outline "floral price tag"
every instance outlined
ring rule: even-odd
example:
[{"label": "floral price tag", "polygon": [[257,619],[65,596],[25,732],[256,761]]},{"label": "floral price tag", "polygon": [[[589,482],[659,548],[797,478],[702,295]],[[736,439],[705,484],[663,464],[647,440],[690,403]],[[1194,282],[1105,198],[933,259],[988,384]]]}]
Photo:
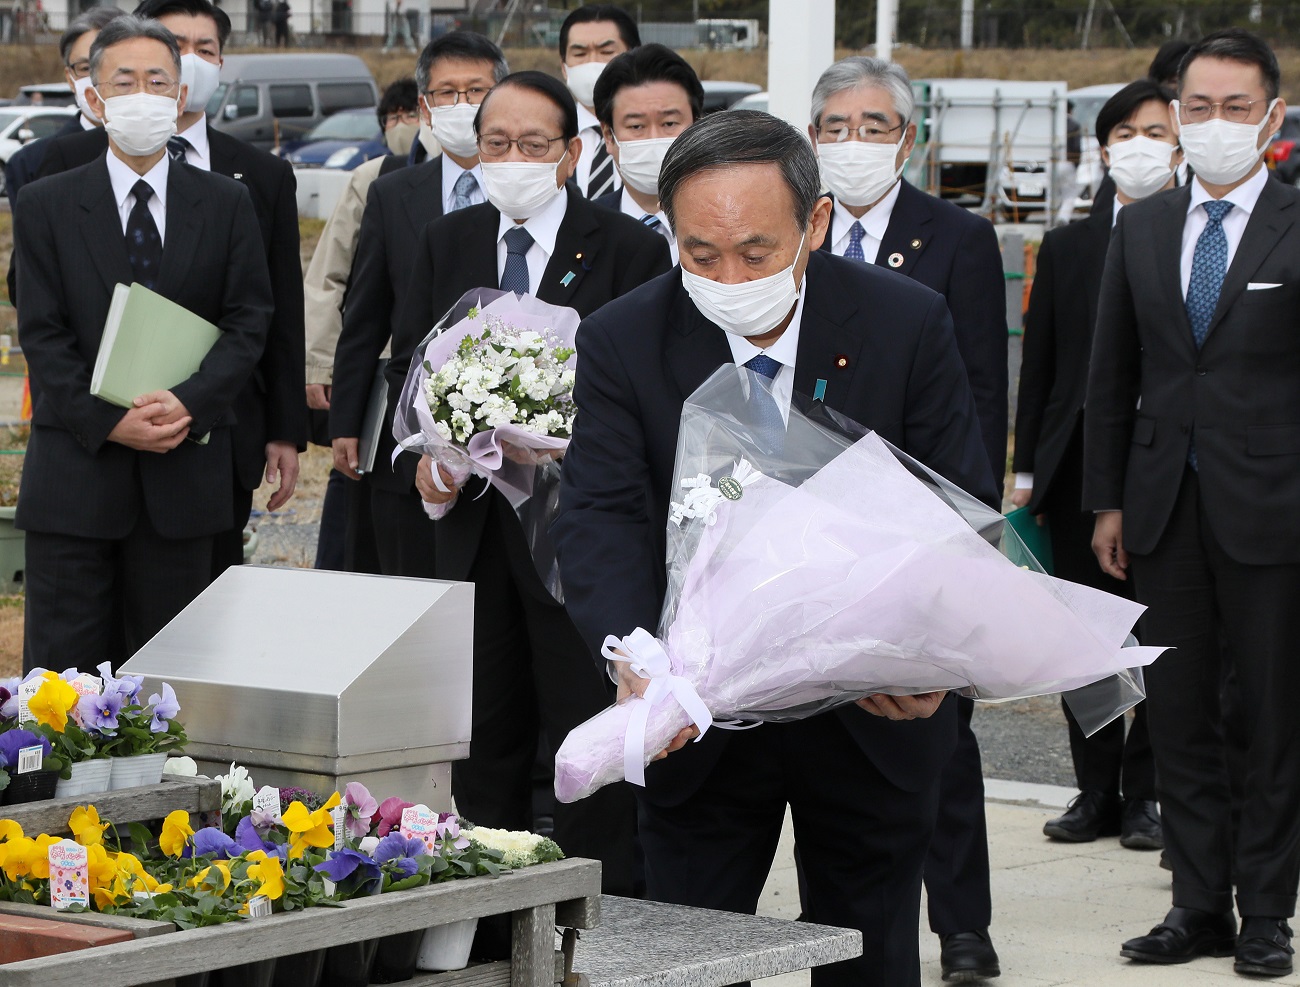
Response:
[{"label": "floral price tag", "polygon": [[103,690],[102,678],[83,673],[72,679],[69,683],[79,696],[99,696]]},{"label": "floral price tag", "polygon": [[29,702],[43,683],[44,679],[35,680],[21,683],[18,692],[19,700],[18,721],[20,725],[34,721],[35,717],[30,710]]},{"label": "floral price tag", "polygon": [[439,814],[431,810],[422,803],[403,810],[399,832],[408,839],[420,839],[424,842],[429,853],[433,854],[437,852],[437,847]]},{"label": "floral price tag", "polygon": [[71,840],[65,839],[48,846],[50,905],[57,910],[64,910],[75,905],[89,907],[88,863],[88,849]]},{"label": "floral price tag", "polygon": [[19,749],[18,754],[16,773],[20,775],[40,770],[43,764],[43,748],[39,744]]},{"label": "floral price tag", "polygon": [[254,794],[253,803],[253,809],[268,816],[278,823],[282,818],[282,807],[279,789],[271,786],[264,786]]}]

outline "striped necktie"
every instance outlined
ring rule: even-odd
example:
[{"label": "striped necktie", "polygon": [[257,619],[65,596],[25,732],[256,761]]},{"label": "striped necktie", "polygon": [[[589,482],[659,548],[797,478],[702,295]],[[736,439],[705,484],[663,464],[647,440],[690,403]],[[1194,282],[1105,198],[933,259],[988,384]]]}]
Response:
[{"label": "striped necktie", "polygon": [[613,190],[614,182],[614,163],[604,143],[600,142],[593,157],[587,191],[587,197],[592,200]]},{"label": "striped necktie", "polygon": [[641,217],[640,222],[650,229],[658,232],[662,232],[661,226],[661,222],[656,214],[647,213]]},{"label": "striped necktie", "polygon": [[175,162],[182,162],[186,161],[186,152],[193,146],[184,137],[178,136],[173,136],[167,140],[167,152],[171,160]]}]

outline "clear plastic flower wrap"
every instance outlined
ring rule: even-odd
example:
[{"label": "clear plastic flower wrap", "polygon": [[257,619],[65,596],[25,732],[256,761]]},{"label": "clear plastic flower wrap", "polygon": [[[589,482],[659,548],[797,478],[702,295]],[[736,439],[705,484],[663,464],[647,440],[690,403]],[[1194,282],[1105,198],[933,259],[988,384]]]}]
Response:
[{"label": "clear plastic flower wrap", "polygon": [[645,629],[605,642],[605,656],[630,655],[636,672],[652,681],[645,694],[609,708],[570,732],[556,754],[555,785],[559,800],[572,802],[615,780],[644,784],[644,766],[683,728],[803,718],[874,693],[901,695],[953,689],[978,700],[997,701],[1064,692],[1085,732],[1093,732],[1144,698],[1141,672],[1163,649],[1134,646],[1130,632],[1144,608],[1126,599],[1047,576],[1002,516],[873,434],[822,405],[795,394],[784,437],[773,443],[750,392],[771,382],[730,364],[714,374],[684,405],[675,468],[677,497],[671,507],[667,543],[668,591],[656,638]]},{"label": "clear plastic flower wrap", "polygon": [[[574,342],[580,318],[576,310],[543,302],[533,297],[483,287],[466,293],[416,348],[394,415],[395,459],[403,450],[430,455],[461,487],[472,476],[480,476],[505,496],[518,515],[542,581],[557,600],[562,599],[556,557],[548,529],[558,507],[560,460],[568,444],[573,419],[571,391],[576,362]],[[434,520],[444,517],[454,502],[441,505],[424,504],[426,513]],[[435,468],[434,483],[443,486]]]}]

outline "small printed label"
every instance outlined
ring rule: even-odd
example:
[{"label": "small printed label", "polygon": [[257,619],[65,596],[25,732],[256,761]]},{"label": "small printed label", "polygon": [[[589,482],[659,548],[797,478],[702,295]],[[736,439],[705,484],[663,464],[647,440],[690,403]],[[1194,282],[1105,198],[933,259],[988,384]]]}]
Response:
[{"label": "small printed label", "polygon": [[83,673],[75,678],[69,683],[79,696],[98,696],[102,693],[103,687],[102,678]]},{"label": "small printed label", "polygon": [[251,918],[265,918],[271,916],[273,909],[271,900],[261,895],[257,895],[250,899],[248,903],[248,916]]},{"label": "small printed label", "polygon": [[65,839],[48,846],[50,904],[57,910],[64,910],[77,905],[89,907],[88,860],[87,848],[71,840]]},{"label": "small printed label", "polygon": [[435,853],[438,836],[437,828],[439,816],[425,805],[421,804],[404,808],[399,831],[408,839],[417,838],[423,840],[430,855]]},{"label": "small printed label", "polygon": [[43,747],[39,745],[19,748],[16,773],[20,775],[40,770],[43,764]]},{"label": "small printed label", "polygon": [[39,678],[34,680],[26,682],[20,684],[18,692],[19,699],[18,722],[22,724],[34,721],[36,717],[30,712],[29,702],[43,684],[44,680]]},{"label": "small printed label", "polygon": [[739,501],[743,495],[743,488],[742,484],[731,476],[727,476],[720,479],[718,483],[718,491],[727,499],[733,501]]},{"label": "small printed label", "polygon": [[253,799],[253,809],[267,816],[277,822],[281,822],[282,814],[282,807],[279,789],[271,786],[265,786],[257,791]]},{"label": "small printed label", "polygon": [[345,825],[347,808],[341,804],[334,807],[331,811],[333,821],[334,841],[334,849],[339,850],[343,849],[346,832]]},{"label": "small printed label", "polygon": [[211,810],[203,811],[195,813],[197,824],[197,828],[210,828],[223,829],[223,824],[221,810],[218,808]]}]

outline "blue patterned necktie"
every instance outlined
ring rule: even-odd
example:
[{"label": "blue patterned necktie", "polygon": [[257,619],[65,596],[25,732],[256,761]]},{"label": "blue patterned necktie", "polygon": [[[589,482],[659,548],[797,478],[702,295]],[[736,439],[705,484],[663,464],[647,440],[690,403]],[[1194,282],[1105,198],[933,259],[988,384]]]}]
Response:
[{"label": "blue patterned necktie", "polygon": [[137,181],[133,188],[135,203],[128,217],[125,235],[129,260],[135,281],[152,290],[156,287],[158,273],[162,257],[162,242],[160,233],[147,204],[154,193],[150,185],[142,179]]},{"label": "blue patterned necktie", "polygon": [[454,185],[452,212],[468,207],[472,204],[471,196],[478,187],[478,183],[472,172],[464,171],[457,179]]},{"label": "blue patterned necktie", "polygon": [[526,254],[535,240],[523,226],[516,226],[505,233],[504,238],[507,249],[507,257],[500,283],[500,290],[514,292],[521,295],[529,292],[530,282]]},{"label": "blue patterned necktie", "polygon": [[661,222],[656,214],[645,213],[641,218],[640,222],[650,229],[660,232]]},{"label": "blue patterned necktie", "polygon": [[862,247],[862,242],[865,232],[860,222],[855,221],[850,230],[850,239],[844,255],[845,258],[865,262],[865,256]]},{"label": "blue patterned necktie", "polygon": [[[761,441],[765,451],[777,455],[782,449],[785,433],[785,422],[775,398],[771,392],[756,382],[750,382],[750,399],[755,411],[756,434]],[[758,354],[743,365],[755,373],[774,381],[783,364],[764,354]]]},{"label": "blue patterned necktie", "polygon": [[[1222,221],[1235,204],[1225,201],[1208,201],[1202,204],[1209,218],[1196,243],[1185,306],[1198,352],[1204,345],[1221,292],[1227,268],[1228,243]],[[1194,435],[1189,446],[1187,461],[1193,470],[1199,470]]]},{"label": "blue patterned necktie", "polygon": [[184,138],[180,136],[173,136],[167,142],[167,152],[171,160],[175,162],[182,162],[186,161],[186,151],[191,148],[190,143]]}]

